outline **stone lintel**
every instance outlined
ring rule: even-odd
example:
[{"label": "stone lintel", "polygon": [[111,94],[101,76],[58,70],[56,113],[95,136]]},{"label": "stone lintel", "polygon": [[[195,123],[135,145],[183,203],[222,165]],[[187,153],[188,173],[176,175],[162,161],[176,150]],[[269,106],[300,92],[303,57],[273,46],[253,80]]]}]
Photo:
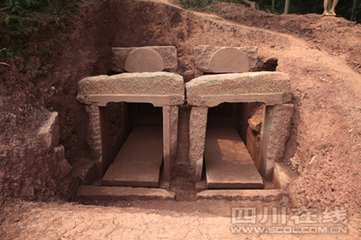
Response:
[{"label": "stone lintel", "polygon": [[138,95],[116,94],[98,94],[96,95],[89,95],[86,99],[78,100],[85,104],[105,107],[108,103],[113,102],[118,102],[141,103],[150,103],[157,107],[165,106],[180,105],[184,104],[184,98],[180,96],[174,96],[152,95]]},{"label": "stone lintel", "polygon": [[78,83],[79,89],[77,99],[81,102],[87,104],[93,104],[99,106],[104,106],[110,102],[128,102],[151,103],[155,105],[155,106],[180,105],[184,103],[184,84],[182,76],[173,73],[161,72],[148,73],[127,73],[110,76],[104,75],[84,78]]},{"label": "stone lintel", "polygon": [[271,105],[269,106],[286,103],[291,101],[291,94],[287,93],[264,93],[260,94],[241,94],[237,96],[233,95],[212,95],[192,97],[188,97],[187,102],[191,105],[196,106],[215,107],[222,103],[242,103],[257,102],[261,102],[266,105]]},{"label": "stone lintel", "polygon": [[196,78],[187,83],[186,84],[187,99],[189,104],[197,106],[202,106],[213,107],[225,102],[263,102],[270,105],[282,104],[291,100],[290,87],[290,80],[287,74],[276,72],[248,72],[246,73],[220,74],[214,75],[207,75]]}]

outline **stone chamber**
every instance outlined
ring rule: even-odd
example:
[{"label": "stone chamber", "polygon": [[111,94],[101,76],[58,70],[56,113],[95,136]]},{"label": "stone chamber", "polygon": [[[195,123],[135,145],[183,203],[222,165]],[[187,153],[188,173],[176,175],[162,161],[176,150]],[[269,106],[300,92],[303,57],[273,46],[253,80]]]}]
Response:
[{"label": "stone chamber", "polygon": [[235,198],[251,195],[277,195],[282,193],[292,178],[290,171],[282,163],[282,158],[289,131],[293,107],[291,103],[290,80],[287,74],[276,72],[257,72],[257,47],[240,47],[199,45],[194,48],[195,65],[199,70],[199,76],[187,81],[180,75],[176,73],[178,67],[177,50],[174,46],[116,47],[112,48],[112,63],[108,75],[93,76],[82,79],[78,85],[78,101],[85,105],[88,116],[87,138],[94,164],[92,175],[86,183],[79,187],[76,196],[82,199],[102,199],[130,197],[173,199],[177,197],[175,187],[179,179],[186,179],[193,184],[183,186],[183,191],[195,194],[199,198]]}]

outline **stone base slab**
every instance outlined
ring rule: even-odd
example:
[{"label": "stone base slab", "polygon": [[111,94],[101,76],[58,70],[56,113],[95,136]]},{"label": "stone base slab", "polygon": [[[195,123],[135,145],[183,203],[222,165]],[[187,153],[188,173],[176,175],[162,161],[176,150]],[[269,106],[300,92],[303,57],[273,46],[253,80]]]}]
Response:
[{"label": "stone base slab", "polygon": [[116,199],[118,200],[122,199],[126,200],[133,199],[151,199],[166,200],[170,200],[175,199],[175,193],[163,189],[155,188],[142,188],[120,187],[94,186],[81,186],[78,190],[77,197],[81,199],[94,200],[112,200]]},{"label": "stone base slab", "polygon": [[198,193],[197,195],[197,199],[201,199],[234,200],[251,200],[253,201],[258,200],[268,202],[283,199],[281,198],[287,195],[282,191],[278,189],[273,189],[271,190],[206,190]]}]

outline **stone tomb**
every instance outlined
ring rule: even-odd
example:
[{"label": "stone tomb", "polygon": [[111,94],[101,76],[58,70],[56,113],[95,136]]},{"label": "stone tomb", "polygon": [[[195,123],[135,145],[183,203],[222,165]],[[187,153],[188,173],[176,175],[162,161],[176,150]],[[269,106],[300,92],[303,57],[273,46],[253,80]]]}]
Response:
[{"label": "stone tomb", "polygon": [[[190,174],[194,176],[196,182],[200,182],[205,177],[209,189],[236,188],[237,189],[264,188],[265,180],[271,180],[275,163],[281,161],[288,136],[293,105],[289,103],[291,99],[289,78],[287,74],[276,72],[249,72],[256,66],[257,56],[257,47],[222,47],[204,45],[194,48],[196,65],[203,73],[219,73],[196,78],[185,84],[181,75],[161,71],[174,71],[177,67],[177,54],[174,46],[162,46],[131,48],[113,48],[112,65],[111,70],[120,74],[110,76],[104,75],[85,78],[79,82],[78,100],[85,104],[89,119],[88,143],[91,149],[93,158],[98,160],[102,185],[115,186],[148,187],[159,187],[161,182],[168,188],[171,177],[171,170],[175,160],[178,146],[188,146],[177,142],[179,105],[184,105],[185,101],[192,107],[189,122],[189,146]],[[251,116],[249,109],[259,106],[257,116]]]},{"label": "stone tomb", "polygon": [[147,73],[127,73],[110,76],[104,75],[82,79],[79,84],[78,100],[85,104],[89,117],[89,143],[94,158],[98,159],[101,166],[101,175],[105,174],[102,180],[102,184],[111,186],[158,187],[160,176],[165,184],[170,182],[171,166],[175,156],[177,145],[178,117],[178,105],[184,104],[184,85],[182,76],[173,73],[161,72]]},{"label": "stone tomb", "polygon": [[[288,103],[291,99],[290,90],[290,80],[287,74],[275,72],[247,72],[229,74],[207,75],[196,78],[186,84],[187,100],[192,107],[190,118],[190,143],[189,156],[196,182],[202,181],[202,176],[205,176],[208,188],[264,188],[262,179],[267,180],[272,180],[274,163],[281,160],[284,148],[288,135],[293,105]],[[258,167],[251,157],[244,143],[246,140],[241,139],[242,128],[236,128],[243,112],[237,111],[237,107],[251,103],[263,103],[264,107],[263,119],[261,129],[261,136],[259,152],[260,160]],[[226,120],[221,118],[217,119],[209,118],[211,111],[226,103],[231,104],[233,118]],[[247,128],[249,124],[247,118],[240,122]],[[239,118],[234,121],[234,116]]]}]

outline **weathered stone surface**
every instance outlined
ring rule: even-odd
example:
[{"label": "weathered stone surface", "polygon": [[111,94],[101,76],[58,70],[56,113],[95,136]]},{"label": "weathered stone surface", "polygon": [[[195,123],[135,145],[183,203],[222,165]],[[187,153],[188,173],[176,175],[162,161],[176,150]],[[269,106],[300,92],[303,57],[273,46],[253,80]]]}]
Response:
[{"label": "weathered stone surface", "polygon": [[58,114],[57,112],[54,112],[50,113],[49,117],[43,124],[40,128],[38,132],[38,134],[43,140],[46,146],[49,150],[59,145],[59,130],[60,132],[58,121]]},{"label": "weathered stone surface", "polygon": [[257,58],[257,47],[252,46],[248,47],[226,47],[207,45],[199,45],[194,48],[195,61],[197,68],[204,72],[209,73],[221,73],[244,72],[256,66]]},{"label": "weathered stone surface", "polygon": [[164,181],[170,182],[171,176],[171,171],[176,154],[177,150],[178,127],[178,118],[179,108],[176,106],[164,106],[163,109],[163,169]]},{"label": "weathered stone surface", "polygon": [[240,73],[249,71],[250,67],[250,66],[247,55],[241,51],[237,49],[233,48],[222,48],[218,50],[211,56],[209,64],[209,70],[214,73]]},{"label": "weathered stone surface", "polygon": [[98,106],[90,105],[86,105],[86,111],[88,115],[88,124],[87,141],[90,147],[91,151],[92,158],[96,161],[101,162],[102,154],[101,132],[100,121],[100,113],[99,108]]},{"label": "weathered stone surface", "polygon": [[254,201],[259,200],[267,202],[269,202],[282,199],[285,195],[282,191],[278,189],[270,190],[238,190],[232,189],[234,190],[209,190],[203,191],[197,194],[197,199],[216,199],[239,200],[250,200]]},{"label": "weathered stone surface", "polygon": [[257,188],[263,188],[263,181],[252,159],[236,128],[228,127],[209,127],[207,130],[206,137],[205,152],[206,176],[208,188],[244,188],[248,189]]},{"label": "weathered stone surface", "polygon": [[77,192],[77,196],[83,199],[107,199],[105,200],[114,199],[157,199],[162,200],[173,199],[175,198],[175,194],[166,190],[157,188],[141,188],[121,187],[117,187],[95,186],[81,186]]},{"label": "weathered stone surface", "polygon": [[126,67],[126,62],[129,55],[135,50],[145,50],[143,49],[154,51],[161,57],[163,64],[163,70],[169,71],[173,71],[177,69],[177,51],[175,47],[173,46],[151,46],[147,47],[138,47],[122,48],[118,47],[112,49],[113,54],[112,61],[112,70],[118,72],[124,72]]},{"label": "weathered stone surface", "polygon": [[283,104],[281,105],[271,106],[267,106],[265,114],[265,120],[262,126],[261,137],[261,172],[266,179],[270,179],[272,176],[274,165],[274,163],[282,160],[286,142],[288,138],[289,134],[291,119],[293,112],[294,108],[294,104]]},{"label": "weathered stone surface", "polygon": [[135,49],[131,51],[126,60],[124,69],[128,72],[152,72],[163,71],[164,69],[164,64],[162,58],[155,50],[146,48],[138,48],[140,49]]},{"label": "weathered stone surface", "polygon": [[117,185],[120,186],[145,187],[157,187],[159,183],[160,168],[161,168],[163,152],[162,135],[162,129],[159,127],[136,127],[131,132],[112,163],[106,172],[103,178],[103,184],[111,186]]},{"label": "weathered stone surface", "polygon": [[200,181],[202,175],[203,161],[204,149],[205,143],[206,129],[207,123],[208,107],[193,107],[191,110],[190,118],[189,139],[190,143],[189,152],[189,158],[191,165],[191,169],[194,170],[195,176],[195,181]]},{"label": "weathered stone surface", "polygon": [[106,106],[107,103],[112,102],[143,102],[151,103],[156,106],[180,105],[184,103],[184,87],[183,78],[178,74],[163,72],[157,72],[153,73],[127,73],[110,76],[103,75],[85,78],[78,83],[79,90],[77,98],[80,102],[87,104],[93,104],[99,106]]},{"label": "weathered stone surface", "polygon": [[186,84],[187,100],[189,104],[196,106],[202,106],[213,107],[225,102],[262,102],[268,105],[275,105],[291,101],[290,88],[290,80],[288,75],[284,73],[274,72],[248,72],[246,73],[220,74],[218,75],[207,75],[196,78],[187,83]]}]

